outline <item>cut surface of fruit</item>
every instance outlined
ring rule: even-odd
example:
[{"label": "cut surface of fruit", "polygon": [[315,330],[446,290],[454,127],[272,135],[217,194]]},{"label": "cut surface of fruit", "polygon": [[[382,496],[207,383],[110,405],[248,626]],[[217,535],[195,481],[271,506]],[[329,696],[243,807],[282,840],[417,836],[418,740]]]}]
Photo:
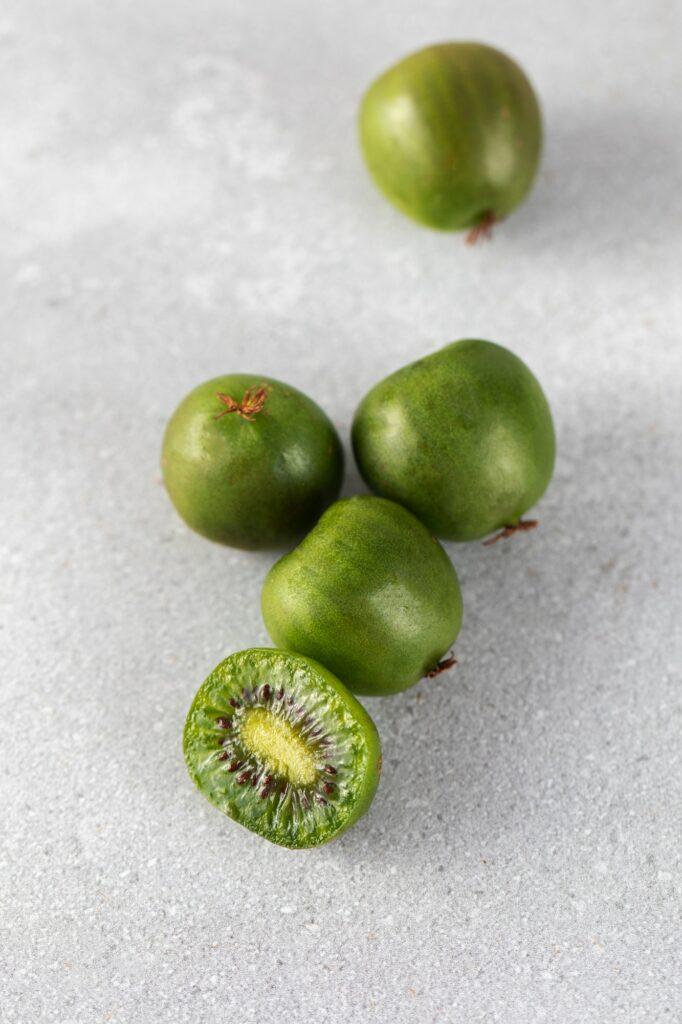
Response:
[{"label": "cut surface of fruit", "polygon": [[189,773],[202,793],[219,809],[249,829],[284,847],[303,848],[324,844],[354,823],[369,807],[378,783],[381,757],[378,734],[368,714],[336,677],[310,658],[271,649],[251,649],[231,655],[216,667],[199,689],[188,714],[184,735],[184,752]]}]

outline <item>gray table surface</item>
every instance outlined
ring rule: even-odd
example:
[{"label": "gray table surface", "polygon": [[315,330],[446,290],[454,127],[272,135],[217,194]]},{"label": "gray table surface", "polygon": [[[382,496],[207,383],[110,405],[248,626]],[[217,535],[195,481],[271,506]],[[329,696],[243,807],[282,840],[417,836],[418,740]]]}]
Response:
[{"label": "gray table surface", "polygon": [[[0,680],[0,1019],[9,1022],[253,1022],[571,1023],[680,1021],[680,736],[681,392],[681,6],[667,0],[614,3],[422,0],[418,3],[182,0],[4,0],[0,12],[0,280],[2,311],[2,670]],[[495,547],[449,545],[464,588],[465,614],[456,671],[392,699],[366,701],[383,737],[386,767],[371,813],[340,841],[300,855],[266,844],[213,811],[186,777],[180,746],[183,718],[196,686],[223,655],[268,641],[259,613],[259,586],[274,556],[221,549],[190,533],[175,516],[160,485],[158,451],[165,420],[188,388],[217,372],[252,370],[283,378],[309,392],[329,411],[346,440],[355,403],[371,384],[393,369],[462,335],[505,342],[527,360],[543,382],[555,412],[560,447],[555,479],[539,510],[541,529]],[[486,244],[467,249],[460,236],[432,233],[403,219],[372,189],[353,134],[358,94],[378,70],[421,43],[472,37],[499,44],[526,66],[542,98],[548,134],[543,165],[533,196]],[[361,488],[350,464],[346,492]]]}]

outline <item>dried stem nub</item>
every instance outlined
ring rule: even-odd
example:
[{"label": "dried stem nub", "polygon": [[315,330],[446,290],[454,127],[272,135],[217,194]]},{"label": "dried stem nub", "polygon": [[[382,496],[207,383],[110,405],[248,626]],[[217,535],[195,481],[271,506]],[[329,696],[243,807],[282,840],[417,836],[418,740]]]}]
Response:
[{"label": "dried stem nub", "polygon": [[501,540],[509,537],[518,532],[526,532],[536,528],[539,524],[539,520],[521,520],[516,524],[506,526],[496,534],[483,542],[483,546],[491,546]]},{"label": "dried stem nub", "polygon": [[435,667],[426,674],[426,678],[431,679],[436,677],[453,666],[457,664],[457,660],[453,655],[451,651],[447,658],[445,658],[439,661]]},{"label": "dried stem nub", "polygon": [[465,239],[467,245],[474,245],[480,240],[492,240],[492,229],[494,224],[499,222],[491,210],[485,212],[480,221],[469,230]]}]

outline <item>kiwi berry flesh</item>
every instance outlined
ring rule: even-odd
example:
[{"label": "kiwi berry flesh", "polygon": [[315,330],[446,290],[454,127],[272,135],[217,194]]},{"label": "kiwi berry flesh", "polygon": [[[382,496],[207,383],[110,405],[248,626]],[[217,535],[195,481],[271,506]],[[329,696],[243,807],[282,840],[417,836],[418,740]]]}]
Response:
[{"label": "kiwi berry flesh", "polygon": [[220,663],[199,688],[186,719],[183,744],[188,773],[207,799],[229,817],[275,844],[294,849],[314,847],[330,841],[354,823],[368,809],[378,785],[381,762],[380,738],[367,712],[336,677],[317,662],[297,654],[263,648],[237,652]]}]

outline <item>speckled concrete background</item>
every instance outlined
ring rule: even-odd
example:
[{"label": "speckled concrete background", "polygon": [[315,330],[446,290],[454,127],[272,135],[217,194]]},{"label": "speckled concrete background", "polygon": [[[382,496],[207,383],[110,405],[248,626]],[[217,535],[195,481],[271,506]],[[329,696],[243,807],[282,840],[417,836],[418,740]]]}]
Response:
[{"label": "speckled concrete background", "polygon": [[[681,7],[666,0],[523,2],[230,0],[4,0],[0,12],[0,275],[2,300],[2,649],[0,733],[0,1017],[6,1024],[127,1022],[353,1024],[663,1022],[681,1020],[680,893],[681,343]],[[371,383],[408,360],[466,334],[511,345],[541,377],[556,414],[560,452],[555,480],[540,508],[541,530],[495,547],[451,546],[467,608],[455,672],[391,700],[366,702],[383,736],[386,772],[371,814],[342,840],[316,852],[295,855],[260,841],[211,810],[186,778],[179,744],[184,715],[196,686],[222,655],[265,641],[258,591],[272,557],[223,550],[190,534],[174,516],[159,482],[158,449],[165,420],[186,389],[214,373],[252,369],[283,377],[316,396],[346,436],[354,405]],[[421,43],[451,37],[484,39],[511,51],[529,71],[544,102],[548,147],[533,198],[485,245],[468,250],[459,236],[433,234],[402,219],[372,190],[354,142],[358,94],[377,70]]]}]

